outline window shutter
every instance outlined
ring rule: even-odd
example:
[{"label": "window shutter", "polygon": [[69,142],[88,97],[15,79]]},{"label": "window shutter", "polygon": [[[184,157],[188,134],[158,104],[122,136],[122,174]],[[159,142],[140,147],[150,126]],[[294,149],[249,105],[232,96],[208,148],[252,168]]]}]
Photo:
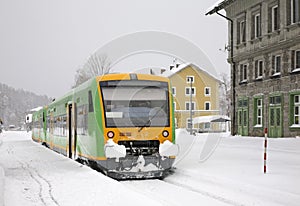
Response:
[{"label": "window shutter", "polygon": [[240,81],[243,81],[243,64],[241,64],[240,67]]},{"label": "window shutter", "polygon": [[252,15],[251,22],[251,39],[254,39],[255,37],[255,31],[256,33],[255,28],[256,20],[255,19],[255,15]]},{"label": "window shutter", "polygon": [[287,25],[291,25],[291,20],[292,16],[291,11],[291,0],[287,0],[286,15],[287,13],[287,23],[286,21]]},{"label": "window shutter", "polygon": [[295,52],[293,49],[291,52],[291,70],[292,72],[295,68]]},{"label": "window shutter", "polygon": [[269,34],[272,30],[272,9],[270,6],[268,9],[268,32]]},{"label": "window shutter", "polygon": [[272,65],[271,74],[272,76],[275,72],[275,57],[273,54],[272,59]]},{"label": "window shutter", "polygon": [[240,31],[241,33],[240,28],[240,21],[237,21],[237,44],[240,44]]},{"label": "window shutter", "polygon": [[255,78],[259,77],[258,76],[258,60],[256,60],[255,63]]}]

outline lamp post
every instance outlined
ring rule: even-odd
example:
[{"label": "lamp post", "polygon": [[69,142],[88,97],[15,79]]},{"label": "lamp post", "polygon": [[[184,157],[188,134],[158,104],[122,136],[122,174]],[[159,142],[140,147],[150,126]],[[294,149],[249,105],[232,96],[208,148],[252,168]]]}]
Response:
[{"label": "lamp post", "polygon": [[192,82],[193,78],[191,76],[189,77],[188,78],[190,82],[190,135],[193,135],[193,127],[192,112]]}]

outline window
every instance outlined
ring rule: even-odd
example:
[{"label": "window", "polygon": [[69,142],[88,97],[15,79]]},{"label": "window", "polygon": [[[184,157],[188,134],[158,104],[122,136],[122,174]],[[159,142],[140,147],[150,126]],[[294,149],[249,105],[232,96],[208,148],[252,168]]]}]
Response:
[{"label": "window", "polygon": [[210,104],[211,106],[210,102],[205,102],[205,106],[204,104],[205,108],[205,110],[210,110]]},{"label": "window", "polygon": [[173,96],[176,96],[176,87],[172,87],[172,92]]},{"label": "window", "polygon": [[275,56],[272,56],[272,74],[273,76],[280,75],[281,69],[281,56],[279,55]]},{"label": "window", "polygon": [[192,87],[186,87],[185,90],[185,94],[186,96],[190,96],[192,93],[192,96],[195,96],[196,94],[196,88],[194,87],[190,88]]},{"label": "window", "polygon": [[205,96],[210,96],[211,94],[211,88],[210,87],[206,87],[205,86],[204,91]]},{"label": "window", "polygon": [[100,85],[103,102],[105,125],[107,128],[130,127],[143,127],[147,126],[162,127],[166,127],[170,125],[170,110],[169,103],[168,83],[164,82],[160,82],[143,80],[122,80],[121,83],[118,81],[101,81]]},{"label": "window", "polygon": [[281,103],[281,96],[273,96],[269,98],[269,101],[271,106],[274,105],[280,105]]},{"label": "window", "polygon": [[192,102],[192,107],[191,109],[190,104],[191,102],[185,102],[185,110],[189,110],[188,111],[192,109],[193,110],[195,110],[196,103],[194,102]]},{"label": "window", "polygon": [[193,126],[191,122],[191,120],[192,119],[188,118],[186,120],[186,128],[193,128]]},{"label": "window", "polygon": [[263,61],[261,60],[256,60],[255,63],[255,79],[261,79],[263,76]]},{"label": "window", "polygon": [[296,71],[300,70],[300,50],[294,51],[295,50],[291,51],[291,70],[292,72],[298,70]]},{"label": "window", "polygon": [[186,83],[194,83],[194,76],[186,76]]},{"label": "window", "polygon": [[300,127],[300,95],[295,95],[294,98],[294,123],[295,125],[299,125]]},{"label": "window", "polygon": [[279,29],[279,10],[278,5],[276,5],[272,7],[271,10],[271,32],[273,32]]},{"label": "window", "polygon": [[263,106],[262,99],[261,97],[259,98],[255,98],[254,101],[254,109],[255,107],[254,116],[255,114],[254,121],[255,121],[254,124],[255,126],[253,127],[262,127],[263,117]]},{"label": "window", "polygon": [[290,20],[292,24],[295,23],[299,22],[300,20],[299,16],[300,10],[300,1],[298,0],[290,0]]},{"label": "window", "polygon": [[89,105],[88,104],[89,108],[89,112],[94,112],[93,102],[92,93],[91,91],[88,91],[88,95]]},{"label": "window", "polygon": [[247,82],[247,75],[248,65],[246,64],[241,64],[240,67],[240,82]]},{"label": "window", "polygon": [[237,28],[237,44],[245,43],[246,41],[246,23],[245,19],[241,19],[243,20],[238,21]]},{"label": "window", "polygon": [[257,13],[254,17],[254,38],[257,38],[261,36],[261,19],[260,12],[258,15]]}]

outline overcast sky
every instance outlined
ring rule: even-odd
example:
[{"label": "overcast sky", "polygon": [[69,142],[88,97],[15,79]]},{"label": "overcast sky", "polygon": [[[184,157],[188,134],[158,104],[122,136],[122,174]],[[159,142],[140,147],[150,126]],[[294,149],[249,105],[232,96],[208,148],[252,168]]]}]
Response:
[{"label": "overcast sky", "polygon": [[[52,97],[58,97],[69,91],[74,81],[76,70],[82,66],[90,55],[112,40],[130,33],[153,30],[171,33],[184,38],[193,43],[205,53],[216,68],[217,72],[229,73],[229,66],[226,60],[227,52],[220,51],[227,42],[227,22],[217,15],[205,16],[205,12],[218,0],[207,0],[203,1],[195,0],[146,0],[121,0],[117,1],[91,0],[0,0],[0,82],[16,88],[21,88],[25,90]],[[157,66],[166,67],[167,62],[163,62],[161,58],[152,56],[150,61],[162,62]],[[128,59],[122,67],[122,62],[112,69],[117,71],[128,66]],[[129,60],[130,62],[141,61],[141,54]],[[151,66],[149,62],[143,61],[143,65],[137,65],[142,67]]]}]

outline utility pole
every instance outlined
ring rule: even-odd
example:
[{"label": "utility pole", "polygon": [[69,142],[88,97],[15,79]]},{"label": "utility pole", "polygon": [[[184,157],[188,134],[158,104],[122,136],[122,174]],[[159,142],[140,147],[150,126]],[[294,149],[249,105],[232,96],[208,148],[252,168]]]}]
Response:
[{"label": "utility pole", "polygon": [[188,78],[190,82],[190,135],[193,135],[193,125],[192,114],[193,116],[192,107],[192,82],[193,78],[191,76],[189,77]]}]

